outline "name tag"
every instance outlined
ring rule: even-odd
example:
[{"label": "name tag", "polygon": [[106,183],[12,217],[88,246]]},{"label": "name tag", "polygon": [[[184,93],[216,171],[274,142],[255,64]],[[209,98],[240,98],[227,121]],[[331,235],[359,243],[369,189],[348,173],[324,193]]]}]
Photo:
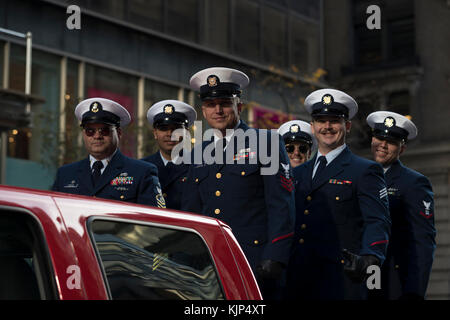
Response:
[{"label": "name tag", "polygon": [[75,180],[73,180],[68,184],[63,187],[64,188],[78,188],[79,185],[77,184]]}]

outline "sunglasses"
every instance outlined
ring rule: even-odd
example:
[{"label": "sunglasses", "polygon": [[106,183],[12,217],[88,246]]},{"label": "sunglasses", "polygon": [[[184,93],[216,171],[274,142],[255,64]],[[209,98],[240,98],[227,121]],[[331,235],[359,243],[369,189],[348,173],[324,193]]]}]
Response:
[{"label": "sunglasses", "polygon": [[94,136],[97,131],[101,136],[108,136],[111,134],[112,128],[110,127],[92,128],[91,128],[87,127],[89,128],[84,128],[84,133],[85,131],[86,136],[90,137]]},{"label": "sunglasses", "polygon": [[304,145],[298,145],[300,146],[292,145],[286,145],[286,151],[289,153],[293,153],[296,147],[298,148],[299,152],[305,154],[309,151],[309,147]]}]

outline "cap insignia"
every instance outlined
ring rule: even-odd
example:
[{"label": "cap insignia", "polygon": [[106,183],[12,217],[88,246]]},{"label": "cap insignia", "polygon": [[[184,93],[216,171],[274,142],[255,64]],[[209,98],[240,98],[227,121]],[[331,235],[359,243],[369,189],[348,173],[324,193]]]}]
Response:
[{"label": "cap insignia", "polygon": [[290,128],[290,132],[293,133],[298,133],[300,131],[300,127],[296,124],[292,125]]},{"label": "cap insignia", "polygon": [[322,97],[322,103],[325,105],[330,105],[332,104],[334,100],[332,96],[333,95],[327,94]]},{"label": "cap insignia", "polygon": [[95,113],[96,113],[101,110],[102,107],[100,103],[96,102],[93,102],[90,106],[90,111],[94,112]]},{"label": "cap insignia", "polygon": [[172,114],[174,112],[174,108],[173,105],[169,104],[168,104],[164,106],[164,113],[167,114]]},{"label": "cap insignia", "polygon": [[220,82],[218,77],[214,75],[210,75],[207,79],[208,86],[211,87],[218,86],[216,85]]},{"label": "cap insignia", "polygon": [[389,128],[393,127],[395,124],[395,119],[391,117],[386,117],[384,121],[384,125]]}]

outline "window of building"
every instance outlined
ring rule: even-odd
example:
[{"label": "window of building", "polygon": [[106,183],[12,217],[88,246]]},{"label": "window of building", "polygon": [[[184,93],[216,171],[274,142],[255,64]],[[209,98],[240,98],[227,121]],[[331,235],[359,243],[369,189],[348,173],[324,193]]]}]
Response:
[{"label": "window of building", "polygon": [[285,67],[287,59],[286,50],[287,49],[286,14],[279,10],[266,6],[262,8],[263,17],[262,21],[263,23],[262,27],[263,41],[263,58],[264,62],[279,67]]},{"label": "window of building", "polygon": [[[60,80],[60,58],[37,50],[33,50],[32,70],[31,93],[45,99],[45,103],[32,106],[31,115],[32,128],[26,127],[17,128],[10,131],[8,150],[8,156],[14,158],[20,158],[39,162],[47,166],[57,166],[57,157],[58,139],[56,139],[58,131],[59,99],[60,88],[59,84]],[[24,92],[25,90],[25,48],[21,46],[11,45],[10,64],[10,73],[9,84],[11,89]]]},{"label": "window of building", "polygon": [[297,13],[308,17],[317,20],[321,19],[320,18],[320,1],[314,0],[285,0],[288,1],[291,9],[292,10]]},{"label": "window of building", "polygon": [[[355,64],[359,66],[364,66],[391,63],[413,63],[415,60],[415,49],[414,4],[412,0],[401,0],[385,2],[384,1],[354,0],[353,5],[354,36]],[[366,12],[368,5],[378,5],[381,10],[381,29],[375,29],[371,30],[367,28],[366,21],[369,16]]]},{"label": "window of building", "polygon": [[163,31],[163,19],[164,15],[163,6],[163,0],[129,0],[127,6],[127,20],[132,23],[148,28],[159,31]]},{"label": "window of building", "polygon": [[388,110],[394,112],[398,113],[405,116],[410,115],[410,95],[408,91],[397,91],[399,92],[394,92],[389,95],[388,100]]},{"label": "window of building", "polygon": [[388,20],[388,27],[390,31],[389,36],[389,54],[392,59],[397,60],[406,58],[410,58],[414,55],[415,49],[415,38],[414,17],[411,11],[407,10],[404,15],[396,15],[391,19]]},{"label": "window of building", "polygon": [[0,86],[2,89],[4,85],[3,81],[4,69],[4,50],[5,42],[1,41],[0,42]]},{"label": "window of building", "polygon": [[33,218],[24,213],[18,212],[13,212],[2,210],[0,216],[0,300],[28,300],[57,299],[54,281],[51,275],[51,266],[49,258],[46,252],[46,244],[40,228]]},{"label": "window of building", "polygon": [[283,8],[287,8],[288,6],[288,4],[289,0],[265,0],[265,2],[272,4],[278,5],[279,6]]},{"label": "window of building", "polygon": [[194,42],[198,42],[199,24],[199,15],[198,0],[185,0],[181,1],[177,0],[167,0],[167,4],[168,8],[167,14],[166,29],[168,34],[187,40]]},{"label": "window of building", "polygon": [[77,105],[80,101],[78,94],[78,83],[79,77],[78,72],[79,62],[69,59],[68,58],[67,64],[66,89],[64,93],[65,107],[64,113],[65,115],[65,129],[63,133],[64,135],[64,153],[63,164],[71,163],[79,160],[85,156],[85,149],[81,142],[81,130],[78,119],[75,116],[74,112]]},{"label": "window of building", "polygon": [[205,19],[206,23],[205,32],[205,44],[215,49],[227,52],[229,51],[230,23],[230,2],[227,0],[207,0],[207,11]]},{"label": "window of building", "polygon": [[255,61],[260,61],[260,16],[259,5],[253,2],[246,0],[241,0],[236,2],[235,1],[233,27],[234,31],[233,38],[233,53]]},{"label": "window of building", "polygon": [[136,157],[136,151],[137,119],[137,78],[133,76],[91,65],[86,65],[85,78],[85,90],[86,98],[99,97],[106,98],[117,102],[127,109],[133,121],[127,126],[122,128],[122,137],[119,146],[122,153],[130,157]]},{"label": "window of building", "polygon": [[306,26],[305,22],[300,19],[293,18],[291,21],[291,50],[290,57],[291,65],[290,67],[300,72],[300,74],[305,74],[308,72],[309,56],[309,49],[308,42],[305,36],[305,30]]},{"label": "window of building", "polygon": [[[372,4],[380,5],[380,3],[365,1],[354,0],[353,7],[354,14],[353,18],[354,20],[354,31],[355,61],[357,65],[368,65],[380,63],[383,59],[383,51],[381,38],[382,38],[382,29],[375,29],[371,30],[367,28],[366,21],[368,17],[366,13],[367,7]],[[384,15],[384,6],[381,14]]]},{"label": "window of building", "polygon": [[370,147],[372,138],[371,129],[367,124],[366,119],[369,114],[375,111],[379,110],[380,105],[377,100],[379,97],[374,96],[372,97],[367,97],[363,100],[358,100],[358,112],[352,120],[352,126],[351,130],[347,143],[351,146],[357,149],[366,149]]},{"label": "window of building", "polygon": [[96,0],[92,1],[93,0],[89,1],[89,8],[94,11],[107,15],[111,16],[118,19],[124,19],[125,17],[126,8],[128,5],[128,1],[122,0],[113,0],[115,1],[107,0]]},{"label": "window of building", "polygon": [[89,225],[93,242],[94,242],[109,287],[109,291],[112,299],[149,299],[153,300],[206,299],[211,300],[224,298],[215,268],[207,247],[199,236],[191,232],[125,222],[100,220],[92,220]]}]

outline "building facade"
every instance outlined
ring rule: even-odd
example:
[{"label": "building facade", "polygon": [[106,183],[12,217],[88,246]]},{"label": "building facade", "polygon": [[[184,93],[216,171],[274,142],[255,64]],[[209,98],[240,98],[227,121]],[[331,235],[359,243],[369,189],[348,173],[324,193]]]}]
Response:
[{"label": "building facade", "polygon": [[[155,147],[145,117],[147,109],[156,101],[166,99],[179,99],[199,108],[199,101],[188,85],[191,75],[205,67],[220,66],[240,69],[249,75],[251,84],[242,97],[245,103],[243,116],[250,124],[277,128],[280,121],[307,116],[301,103],[309,91],[320,83],[321,75],[320,70],[320,1],[202,0],[119,0],[113,1],[93,0],[5,0],[0,3],[0,28],[26,33],[31,31],[33,38],[31,94],[40,99],[30,110],[30,125],[18,126],[12,124],[3,140],[5,167],[2,184],[48,189],[51,185],[56,169],[59,165],[80,159],[85,156],[80,137],[80,129],[72,112],[78,102],[86,98],[97,96],[113,99],[126,107],[132,116],[134,122],[125,130],[121,144],[121,151],[130,156],[139,158],[154,152]],[[2,89],[21,92],[25,91],[25,42],[0,33],[0,68],[2,75]],[[78,22],[76,18],[76,8],[80,13]]]}]

